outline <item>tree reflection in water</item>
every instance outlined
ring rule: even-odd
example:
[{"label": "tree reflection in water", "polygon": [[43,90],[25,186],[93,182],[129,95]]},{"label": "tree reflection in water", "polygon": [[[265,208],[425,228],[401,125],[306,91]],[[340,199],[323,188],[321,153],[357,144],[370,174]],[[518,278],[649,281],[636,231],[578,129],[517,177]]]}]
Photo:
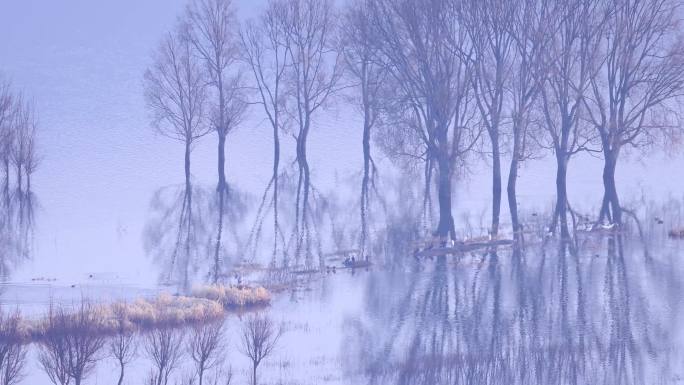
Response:
[{"label": "tree reflection in water", "polygon": [[29,189],[22,190],[17,189],[0,203],[0,281],[5,281],[9,278],[14,268],[23,261],[29,259],[32,254],[34,230],[36,203],[37,199],[33,191]]},{"label": "tree reflection in water", "polygon": [[[235,189],[231,189],[230,198],[225,207],[225,222],[220,227],[215,215],[218,211],[218,196],[214,189],[205,189],[192,185],[192,200],[187,200],[188,194],[185,187],[170,186],[156,190],[150,204],[150,213],[143,235],[146,252],[160,268],[160,282],[167,284],[174,284],[183,290],[188,289],[191,282],[199,274],[208,278],[215,276],[213,269],[221,270],[215,275],[224,279],[231,260],[243,254],[244,241],[239,230],[243,223],[248,208],[246,195]],[[219,264],[215,264],[216,242],[219,230],[223,233],[222,237],[225,241],[221,243],[219,250]]]},{"label": "tree reflection in water", "polygon": [[420,262],[425,271],[376,273],[370,276],[366,291],[365,318],[347,321],[342,356],[348,376],[362,376],[371,384],[631,384],[671,382],[670,365],[676,352],[673,333],[679,312],[679,290],[682,280],[673,270],[668,258],[655,259],[642,252],[643,244],[620,234],[607,236],[592,236],[581,242],[568,242],[459,257],[440,257],[433,263]]}]

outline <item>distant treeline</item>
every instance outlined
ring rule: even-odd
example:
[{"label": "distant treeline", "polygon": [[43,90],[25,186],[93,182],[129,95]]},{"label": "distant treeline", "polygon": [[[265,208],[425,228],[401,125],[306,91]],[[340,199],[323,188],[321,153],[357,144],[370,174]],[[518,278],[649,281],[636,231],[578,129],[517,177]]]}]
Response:
[{"label": "distant treeline", "polygon": [[[522,230],[516,192],[518,171],[528,160],[552,154],[556,162],[556,203],[548,231],[569,235],[569,217],[574,214],[567,197],[567,173],[573,158],[584,151],[603,157],[603,196],[595,198],[601,209],[590,219],[596,223],[623,223],[623,214],[614,177],[621,154],[630,149],[644,150],[676,143],[680,136],[680,105],[684,84],[684,44],[678,32],[680,2],[673,0],[351,0],[338,9],[332,0],[269,0],[256,18],[240,21],[230,0],[192,0],[188,4],[175,29],[164,37],[145,76],[145,96],[159,133],[185,143],[186,207],[191,211],[190,156],[195,141],[212,131],[218,138],[218,190],[220,201],[214,263],[214,280],[218,279],[224,198],[227,194],[224,147],[230,133],[240,126],[248,111],[264,119],[272,130],[273,168],[257,214],[257,236],[267,218],[272,218],[273,255],[305,256],[306,265],[320,244],[315,223],[316,190],[312,184],[308,154],[308,136],[327,107],[334,103],[348,102],[359,115],[360,142],[363,159],[360,187],[360,249],[366,253],[370,209],[384,199],[377,186],[378,172],[371,150],[377,147],[403,170],[420,171],[424,178],[424,211],[431,210],[433,197],[438,201],[438,221],[429,220],[437,238],[456,238],[452,207],[454,175],[462,168],[484,159],[491,166],[492,178],[490,234],[495,237],[499,233],[503,187],[502,168],[509,168],[505,189],[514,233]],[[294,138],[294,193],[292,231],[284,229],[279,216],[281,180],[286,168],[281,165],[281,137]]]}]

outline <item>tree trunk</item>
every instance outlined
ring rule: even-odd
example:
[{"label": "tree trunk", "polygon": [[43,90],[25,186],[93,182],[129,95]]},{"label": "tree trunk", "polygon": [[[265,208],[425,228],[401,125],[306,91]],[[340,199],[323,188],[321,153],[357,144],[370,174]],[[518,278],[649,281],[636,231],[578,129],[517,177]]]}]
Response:
[{"label": "tree trunk", "polygon": [[225,170],[225,152],[226,134],[220,130],[218,133],[218,180],[217,191],[221,192],[225,191],[227,187],[226,183]]},{"label": "tree trunk", "polygon": [[191,142],[187,139],[185,144],[184,165],[185,186],[187,194],[190,194],[191,184],[190,177],[191,179],[191,174],[190,170],[191,160],[190,156],[191,154]]},{"label": "tree trunk", "polygon": [[516,187],[517,181],[519,160],[518,160],[516,144],[514,144],[513,156],[512,156],[508,178],[507,187],[507,194],[510,213],[513,233],[516,233],[520,231],[520,226],[518,214],[518,209],[516,191]]},{"label": "tree trunk", "polygon": [[120,365],[120,372],[119,379],[117,385],[121,385],[123,384],[124,374],[124,366],[121,362]]},{"label": "tree trunk", "polygon": [[[565,238],[569,237],[569,231],[567,217],[567,160],[564,154],[560,153],[557,153],[557,165],[556,186],[557,190],[556,199],[557,197],[555,214],[560,224],[561,237]],[[555,230],[555,225],[553,230]]]},{"label": "tree trunk", "polygon": [[252,381],[252,385],[257,385],[257,364],[253,364]]},{"label": "tree trunk", "polygon": [[310,181],[310,172],[307,160],[305,157],[303,162],[304,182],[304,191],[302,205],[302,221],[304,228],[304,237],[306,257],[306,262],[307,266],[311,266],[311,248],[310,231],[308,218],[309,214],[309,208],[308,201],[309,203]]},{"label": "tree trunk", "polygon": [[309,123],[307,119],[303,126],[297,139],[297,161],[299,169],[299,178],[296,209],[297,213],[295,220],[298,234],[297,235],[298,241],[296,250],[297,257],[301,256],[303,247],[305,252],[305,264],[310,267],[310,245],[308,219],[308,204],[310,185],[310,174],[306,152],[306,143]]},{"label": "tree trunk", "polygon": [[[225,98],[223,86],[223,75],[221,70],[217,70],[217,89],[219,98],[218,115],[218,124],[216,128],[218,136],[218,192],[224,192],[226,187],[225,166],[225,145],[228,126],[226,128],[225,115]],[[220,56],[215,57],[216,63],[220,63]]]},{"label": "tree trunk", "polygon": [[433,157],[428,156],[425,163],[424,176],[424,182],[423,205],[423,220],[424,228],[427,233],[427,229],[432,226],[433,218],[432,189]]},{"label": "tree trunk", "polygon": [[622,224],[622,211],[617,192],[615,180],[615,174],[619,150],[604,150],[604,156],[605,154],[603,174],[604,194],[601,213],[599,221],[601,221],[607,217],[617,224]]},{"label": "tree trunk", "polygon": [[437,235],[441,238],[446,238],[450,235],[452,239],[455,239],[455,234],[453,217],[451,211],[451,163],[447,154],[443,153],[439,155],[438,164],[439,169],[438,182],[438,196],[440,216],[437,231]]},{"label": "tree trunk", "polygon": [[3,191],[5,203],[6,207],[9,207],[10,203],[10,164],[9,159],[6,155],[3,160],[4,166],[4,182]]},{"label": "tree trunk", "polygon": [[22,226],[24,221],[24,216],[25,202],[23,188],[23,174],[22,165],[20,162],[17,166],[16,175],[17,173],[16,181],[17,195],[19,202],[19,222]]},{"label": "tree trunk", "polygon": [[185,154],[185,180],[186,198],[187,202],[186,207],[187,212],[186,221],[186,228],[185,259],[183,269],[183,280],[184,288],[187,289],[189,281],[189,266],[191,233],[192,215],[192,189],[190,177],[191,177],[190,170],[190,165],[191,141],[186,139]]},{"label": "tree trunk", "polygon": [[20,162],[16,167],[16,187],[19,194],[19,198],[21,201],[22,197],[23,181],[22,164]]},{"label": "tree trunk", "polygon": [[218,192],[219,198],[219,204],[218,225],[216,242],[215,249],[214,261],[213,274],[213,284],[217,284],[219,280],[220,262],[220,255],[222,236],[222,232],[224,212],[224,201],[225,193],[220,188]]},{"label": "tree trunk", "polygon": [[500,218],[501,194],[502,194],[501,169],[500,153],[498,139],[498,134],[496,134],[491,136],[492,144],[493,168],[492,180],[493,184],[492,207],[492,218],[491,231],[492,237],[495,237],[498,233]]},{"label": "tree trunk", "polygon": [[365,255],[366,242],[367,238],[367,218],[368,190],[370,167],[370,125],[368,121],[367,111],[364,117],[364,129],[362,143],[363,151],[364,169],[362,181],[361,192],[361,250],[362,256]]},{"label": "tree trunk", "polygon": [[274,213],[274,238],[273,259],[275,260],[277,252],[277,248],[278,226],[278,194],[279,186],[278,182],[279,176],[279,169],[280,147],[278,125],[277,110],[276,112],[275,123],[273,127],[274,143],[273,175],[274,189],[273,195]]},{"label": "tree trunk", "polygon": [[[217,284],[219,279],[220,261],[220,254],[222,237],[223,219],[225,211],[225,196],[228,192],[228,188],[225,175],[225,154],[226,132],[223,126],[217,129],[218,137],[218,179],[217,192],[219,195],[219,202],[218,225],[214,256],[213,279],[213,283]],[[220,118],[220,124],[223,124],[223,114],[221,109]],[[223,104],[223,97],[221,92],[220,103]]]}]

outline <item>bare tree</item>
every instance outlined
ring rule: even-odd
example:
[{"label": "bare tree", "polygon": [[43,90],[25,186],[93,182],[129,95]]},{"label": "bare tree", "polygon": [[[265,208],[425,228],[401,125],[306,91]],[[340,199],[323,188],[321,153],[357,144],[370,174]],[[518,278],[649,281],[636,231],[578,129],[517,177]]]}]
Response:
[{"label": "bare tree", "polygon": [[11,261],[20,259],[15,257],[28,257],[30,250],[30,239],[33,221],[33,207],[31,185],[31,176],[38,167],[38,158],[36,152],[37,120],[35,107],[33,102],[26,99],[22,94],[13,91],[10,83],[0,76],[0,160],[3,170],[2,192],[0,198],[0,236],[5,247],[5,251],[0,251],[0,275],[5,276],[9,270]]},{"label": "bare tree", "polygon": [[237,57],[235,37],[236,26],[237,22],[231,0],[194,0],[187,6],[187,14],[190,40],[204,61],[208,75],[208,79],[217,96],[215,108],[212,119],[213,129],[217,132],[219,140],[218,157],[218,183],[217,190],[224,192],[227,186],[225,175],[225,145],[226,137],[232,127],[227,126],[228,117],[225,113],[230,100],[225,93],[224,84],[228,79]]},{"label": "bare tree", "polygon": [[501,138],[504,122],[504,109],[506,108],[511,69],[511,63],[514,52],[514,37],[511,33],[516,11],[519,5],[516,1],[504,0],[470,0],[463,3],[464,14],[463,18],[466,22],[473,48],[474,55],[470,58],[473,62],[474,76],[470,77],[475,91],[475,100],[481,115],[481,120],[490,138],[492,162],[492,209],[491,234],[496,237],[499,227],[502,186],[501,167]]},{"label": "bare tree", "polygon": [[638,148],[652,145],[660,138],[671,138],[681,132],[679,118],[680,98],[684,93],[684,43],[679,33],[681,2],[670,0],[605,0],[605,6],[609,11],[601,41],[600,52],[602,65],[598,75],[592,78],[591,91],[586,98],[590,120],[598,132],[604,159],[603,179],[604,194],[598,221],[607,219],[618,224],[622,223],[622,212],[615,182],[615,173],[620,152],[627,147]]},{"label": "bare tree", "polygon": [[22,335],[21,324],[21,317],[18,311],[12,314],[6,315],[0,308],[0,384],[5,385],[17,385],[25,376],[26,358],[28,350]]},{"label": "bare tree", "polygon": [[31,178],[37,169],[40,162],[40,159],[37,153],[38,118],[35,105],[32,101],[28,107],[28,117],[22,133],[25,137],[24,142],[24,146],[25,152],[23,156],[24,175],[26,179],[25,186],[26,195],[30,198],[31,192]]},{"label": "bare tree", "polygon": [[[241,31],[240,35],[243,55],[253,75],[258,96],[257,101],[262,105],[273,133],[273,162],[271,178],[264,192],[252,234],[257,244],[261,233],[261,224],[270,206],[273,211],[273,239],[272,264],[275,264],[279,240],[284,241],[278,218],[279,211],[278,206],[280,155],[280,132],[284,130],[286,118],[284,114],[285,101],[284,84],[288,62],[288,45],[284,27],[281,22],[286,16],[286,6],[285,2],[278,0],[269,1],[267,10],[256,20],[249,21]],[[287,267],[287,260],[282,262]]]},{"label": "bare tree", "polygon": [[529,127],[534,119],[533,113],[535,105],[538,101],[546,70],[545,61],[545,50],[549,49],[549,6],[545,0],[525,0],[514,9],[514,18],[511,24],[511,33],[514,40],[513,45],[514,55],[511,68],[511,81],[512,101],[511,121],[512,151],[507,186],[507,194],[513,231],[517,232],[521,231],[516,190],[518,171],[521,162],[529,156]]},{"label": "bare tree", "polygon": [[15,105],[14,96],[11,90],[11,83],[3,78],[0,78],[0,161],[2,161],[4,174],[3,183],[3,202],[5,207],[8,208],[10,199],[10,166],[13,141],[13,131],[12,127],[14,119]]},{"label": "bare tree", "polygon": [[298,167],[298,177],[295,210],[295,254],[298,259],[303,251],[306,256],[306,264],[311,266],[311,225],[313,221],[310,202],[311,186],[310,168],[307,157],[307,145],[315,114],[320,110],[334,93],[342,73],[339,54],[333,47],[333,32],[336,25],[335,14],[332,0],[283,0],[285,5],[284,17],[280,20],[286,38],[289,61],[287,77],[289,85],[288,93],[292,100],[290,114],[295,122],[296,160]]},{"label": "bare tree", "polygon": [[379,100],[381,96],[381,87],[387,74],[386,69],[378,59],[377,45],[372,34],[371,21],[369,13],[371,0],[356,0],[348,5],[345,13],[344,22],[341,27],[343,53],[348,73],[350,74],[359,92],[357,97],[353,98],[353,102],[363,115],[363,131],[362,138],[363,160],[363,170],[360,205],[361,209],[361,252],[365,255],[368,230],[368,214],[370,203],[369,187],[375,186],[377,170],[371,154],[371,134],[379,116],[381,104]]},{"label": "bare tree", "polygon": [[23,225],[24,220],[31,217],[26,213],[26,209],[31,207],[30,202],[26,202],[32,196],[31,187],[31,177],[37,168],[38,164],[38,159],[36,153],[36,138],[38,125],[35,106],[34,102],[27,100],[20,96],[18,96],[15,102],[15,109],[12,130],[13,128],[13,138],[11,150],[11,157],[13,166],[15,170],[16,197],[19,202],[19,220],[21,225]]},{"label": "bare tree", "polygon": [[569,236],[568,219],[567,172],[570,159],[578,152],[588,150],[587,146],[591,140],[582,119],[583,101],[590,84],[590,80],[597,68],[596,50],[604,12],[599,3],[593,0],[573,0],[553,3],[552,15],[549,20],[551,40],[545,61],[549,64],[542,90],[542,112],[544,116],[544,125],[548,134],[548,143],[542,144],[553,150],[557,162],[556,185],[556,205],[550,230],[554,232],[559,223],[562,237]]},{"label": "bare tree", "polygon": [[117,384],[122,385],[124,380],[125,368],[136,357],[137,349],[136,335],[127,323],[127,319],[124,307],[118,307],[115,311],[116,333],[110,340],[108,344],[109,355],[117,361],[120,370]]},{"label": "bare tree", "polygon": [[452,202],[452,179],[455,163],[462,160],[465,152],[472,148],[472,143],[465,143],[472,132],[472,111],[471,66],[472,48],[466,31],[459,17],[461,2],[457,0],[441,1],[411,0],[392,1],[378,0],[372,6],[372,27],[383,59],[403,99],[397,105],[409,115],[414,123],[409,125],[424,148],[424,157],[427,161],[426,174],[432,171],[432,165],[436,165],[438,176],[439,223],[435,234],[443,238],[450,236],[455,239],[454,221],[451,210]]},{"label": "bare tree", "polygon": [[196,140],[207,134],[208,130],[205,113],[206,93],[206,87],[199,64],[192,53],[192,46],[189,40],[186,26],[180,25],[175,32],[169,33],[162,42],[156,53],[153,66],[145,72],[145,94],[147,105],[154,117],[153,125],[161,135],[183,142],[185,146],[185,174],[186,186],[190,187],[190,154]]},{"label": "bare tree", "polygon": [[214,255],[213,282],[217,284],[219,277],[221,241],[222,236],[225,195],[229,194],[225,174],[225,145],[227,136],[239,125],[246,110],[247,105],[241,93],[240,75],[237,68],[239,56],[238,51],[238,42],[236,38],[237,22],[231,0],[193,0],[187,8],[187,16],[189,27],[189,38],[205,63],[207,79],[213,91],[211,97],[212,104],[211,123],[212,129],[218,134],[218,186],[219,210],[218,231]]},{"label": "bare tree", "polygon": [[224,340],[224,319],[219,321],[203,323],[192,326],[189,338],[187,345],[189,354],[195,365],[196,375],[199,385],[203,385],[207,372],[217,368],[223,360],[225,351]]},{"label": "bare tree", "polygon": [[[40,345],[38,360],[42,368],[52,383],[56,385],[68,385],[70,381],[69,371],[67,359],[68,347],[65,337],[55,331],[52,333],[46,333]],[[51,324],[48,327],[56,328],[58,326],[57,317],[53,315],[54,309],[51,307],[48,320]]]},{"label": "bare tree", "polygon": [[[209,132],[206,122],[206,82],[203,76],[200,63],[192,52],[193,46],[188,34],[187,25],[181,23],[175,31],[167,35],[156,52],[154,63],[145,73],[145,94],[147,105],[154,117],[153,125],[161,135],[183,142],[185,146],[184,166],[185,174],[185,186],[184,199],[179,226],[179,244],[183,232],[185,239],[185,264],[183,282],[187,287],[188,277],[188,268],[191,239],[193,235],[192,222],[192,192],[190,162],[191,151],[196,141]],[[174,255],[172,265],[176,263],[176,249]]]},{"label": "bare tree", "polygon": [[99,354],[106,341],[101,334],[100,326],[103,321],[96,308],[86,301],[82,300],[77,311],[71,312],[63,307],[51,304],[41,337],[40,346],[39,361],[43,369],[54,384],[67,385],[72,380],[78,385],[91,374],[100,358]]},{"label": "bare tree", "polygon": [[257,385],[257,370],[262,361],[272,353],[276,346],[282,334],[282,329],[275,326],[270,318],[260,315],[252,315],[246,321],[243,327],[242,334],[242,352],[251,360],[252,366],[252,385]]},{"label": "bare tree", "polygon": [[24,102],[23,96],[18,96],[15,105],[14,122],[12,127],[13,131],[13,138],[11,150],[11,159],[15,173],[15,178],[16,190],[20,200],[23,195],[23,184],[24,166],[27,150],[28,135],[26,134],[32,118],[32,114],[30,105]]},{"label": "bare tree", "polygon": [[148,382],[155,385],[168,385],[170,376],[180,365],[183,354],[183,335],[179,329],[166,327],[150,331],[146,336],[146,342],[145,349],[148,356],[154,365],[149,377]]}]

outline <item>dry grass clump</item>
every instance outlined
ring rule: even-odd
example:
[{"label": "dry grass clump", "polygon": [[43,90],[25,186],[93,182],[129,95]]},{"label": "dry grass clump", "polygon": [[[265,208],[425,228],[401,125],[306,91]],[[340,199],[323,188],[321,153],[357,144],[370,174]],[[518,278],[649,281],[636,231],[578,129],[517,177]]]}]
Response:
[{"label": "dry grass clump", "polygon": [[93,304],[84,299],[74,308],[51,304],[49,313],[40,320],[27,320],[18,313],[6,315],[0,311],[0,341],[20,343],[39,342],[43,343],[55,336],[87,335],[107,336],[166,328],[171,328],[209,323],[222,319],[227,308],[267,305],[271,299],[270,293],[263,287],[206,286],[192,290],[192,296],[174,296],[164,293],[153,299],[141,298],[131,302],[118,302],[110,304]]},{"label": "dry grass clump", "polygon": [[66,335],[87,333],[105,336],[115,335],[124,332],[131,332],[170,327],[177,327],[211,322],[221,319],[224,315],[224,309],[219,302],[206,299],[163,294],[153,299],[141,299],[131,302],[121,302],[95,305],[83,300],[81,304],[74,309],[53,304],[45,317],[35,320],[24,319],[19,313],[4,315],[0,311],[0,341],[14,341],[25,343],[44,340],[54,334]]},{"label": "dry grass clump", "polygon": [[134,302],[117,304],[115,306],[124,307],[122,312],[126,315],[128,322],[142,328],[149,328],[175,326],[180,326],[184,324],[190,324],[207,322],[219,319],[223,316],[223,309],[219,303],[207,299],[178,296],[172,296],[167,294],[163,294],[153,300],[139,299]]},{"label": "dry grass clump", "polygon": [[245,307],[254,306],[260,306],[269,304],[271,300],[271,295],[269,291],[263,287],[233,286],[212,285],[193,288],[191,294],[193,297],[205,299],[218,302],[225,308]]}]

